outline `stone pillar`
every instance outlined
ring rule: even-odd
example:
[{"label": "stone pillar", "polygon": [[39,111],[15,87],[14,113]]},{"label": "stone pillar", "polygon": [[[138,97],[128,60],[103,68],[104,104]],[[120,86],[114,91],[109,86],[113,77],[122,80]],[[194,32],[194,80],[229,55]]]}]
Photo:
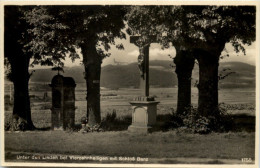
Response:
[{"label": "stone pillar", "polygon": [[143,75],[140,80],[140,84],[141,94],[142,96],[149,97],[149,45],[146,46],[141,49],[144,55],[144,56],[143,71],[144,69]]},{"label": "stone pillar", "polygon": [[64,117],[63,126],[66,128],[73,128],[75,124],[75,89],[76,85],[74,79],[70,77],[64,77],[64,110]]},{"label": "stone pillar", "polygon": [[75,86],[76,86],[75,82],[72,78],[68,77],[64,77],[61,75],[58,75],[54,76],[50,85],[52,88],[52,105],[51,112],[52,110],[51,116],[51,120],[52,124],[51,128],[54,130],[61,130],[69,128],[71,128],[74,126],[75,114]]},{"label": "stone pillar", "polygon": [[55,130],[62,129],[63,109],[63,99],[64,95],[63,90],[63,76],[61,75],[57,75],[55,76],[54,76],[50,85],[52,88],[52,105],[51,112],[52,110],[51,117],[51,128]]}]

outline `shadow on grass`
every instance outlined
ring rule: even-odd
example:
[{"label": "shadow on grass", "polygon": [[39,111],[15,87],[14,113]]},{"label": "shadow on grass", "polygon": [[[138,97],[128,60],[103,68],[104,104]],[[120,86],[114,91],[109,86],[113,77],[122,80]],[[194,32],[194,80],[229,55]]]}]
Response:
[{"label": "shadow on grass", "polygon": [[101,124],[101,128],[105,131],[122,131],[127,130],[129,126],[130,126],[132,121],[132,117],[130,116],[126,116],[118,118],[112,114],[111,115],[112,117],[109,116],[109,114],[102,120]]},{"label": "shadow on grass", "polygon": [[[116,117],[116,113],[113,112],[112,114],[109,114],[102,120],[101,127],[104,131],[126,131],[131,124],[132,122],[132,116],[126,116],[118,118]],[[172,119],[174,119],[172,115],[170,114],[160,114],[162,115],[157,115],[157,121],[156,125],[153,126],[152,132],[157,132],[162,131],[164,132],[169,130]]]},{"label": "shadow on grass", "polygon": [[[132,121],[132,117],[130,116],[117,117],[115,113],[111,113],[113,114],[108,114],[102,121],[100,127],[105,131],[123,131],[127,130],[129,126],[130,126]],[[229,131],[236,132],[244,131],[249,132],[255,132],[255,116],[251,116],[244,114],[238,114],[234,115],[231,115],[232,119],[231,123],[228,123],[229,127]],[[160,114],[162,115],[157,115],[157,123],[153,128],[152,132],[158,132],[160,131],[165,132],[179,127],[181,126],[177,124],[180,123],[179,119],[170,114]],[[50,131],[52,127],[45,127],[43,128],[37,128],[36,131]],[[76,124],[73,129],[73,131],[79,131],[81,128],[81,124]]]},{"label": "shadow on grass", "polygon": [[[255,116],[251,116],[246,114],[233,114],[235,115],[230,115],[224,116],[223,120],[229,123],[224,123],[225,126],[226,124],[227,130],[226,128],[227,131],[236,132],[246,131],[247,132],[255,132]],[[177,118],[170,114],[165,114],[167,115],[158,115],[157,118],[157,123],[156,127],[158,127],[153,130],[158,131],[168,131],[172,129],[180,127],[182,125],[179,125],[180,121],[179,118]],[[226,117],[227,119],[224,118]]]},{"label": "shadow on grass", "polygon": [[251,116],[244,114],[241,114],[237,115],[232,115],[233,120],[233,124],[231,130],[232,131],[238,132],[238,131],[255,132],[255,124],[256,120],[255,116]]},{"label": "shadow on grass", "polygon": [[51,129],[51,127],[44,127],[42,128],[37,128],[34,130],[39,131],[50,131]]},{"label": "shadow on grass", "polygon": [[[44,127],[40,128],[36,128],[35,131],[51,131],[52,130],[51,127]],[[75,124],[73,128],[73,131],[79,131],[81,128],[81,124]]]}]

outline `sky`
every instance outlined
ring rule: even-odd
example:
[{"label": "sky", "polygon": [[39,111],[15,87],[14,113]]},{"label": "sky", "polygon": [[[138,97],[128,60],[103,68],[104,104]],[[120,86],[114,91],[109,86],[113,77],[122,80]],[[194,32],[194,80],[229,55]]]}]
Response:
[{"label": "sky", "polygon": [[[123,64],[126,63],[130,63],[137,62],[137,58],[139,54],[138,47],[133,44],[130,43],[129,36],[127,36],[127,38],[123,40],[118,39],[117,38],[116,43],[122,43],[124,46],[124,50],[118,50],[115,46],[111,46],[111,48],[109,52],[111,53],[110,57],[105,58],[103,61],[102,66],[105,66],[109,64],[115,64],[115,62],[113,61],[119,62]],[[222,52],[222,55],[226,55],[229,54],[229,57],[225,57],[225,58],[220,60],[220,62],[230,62],[235,61],[247,63],[253,65],[257,64],[256,63],[255,58],[256,60],[256,47],[255,43],[251,43],[253,44],[249,46],[245,46],[246,50],[246,54],[245,56],[242,52],[238,53],[235,52],[231,44],[226,44],[225,48],[227,50]],[[171,61],[173,59],[170,57],[174,57],[176,53],[175,49],[173,46],[168,49],[163,50],[159,44],[153,43],[150,45],[149,54],[149,59],[152,60],[167,60]],[[81,65],[82,58],[81,54],[80,54],[81,58],[76,60],[73,64],[72,62],[69,58],[65,60],[65,66],[70,66],[68,67]],[[79,52],[80,53],[80,49]]]},{"label": "sky", "polygon": [[[128,36],[127,34],[126,39],[120,40],[122,39],[116,39],[116,44],[118,44],[122,43],[124,47],[124,50],[119,50],[113,45],[111,45],[111,48],[109,52],[111,53],[110,57],[105,58],[103,61],[102,66],[105,66],[110,64],[114,65],[115,63],[114,61],[124,64],[137,62],[137,58],[139,54],[139,52],[138,47],[131,43],[130,44],[129,34]],[[223,54],[221,55],[229,55],[229,57],[225,57],[224,59],[220,59],[220,63],[223,62],[233,62],[231,61],[242,62],[247,63],[251,65],[256,65],[256,44],[252,42],[252,45],[248,46],[244,46],[246,49],[246,54],[245,56],[243,52],[237,53],[235,52],[231,44],[227,43],[225,47],[227,49],[221,53]],[[149,59],[152,60],[167,60],[172,61],[172,58],[175,57],[176,51],[174,47],[172,46],[168,49],[161,49],[161,46],[157,43],[153,43],[150,45],[149,52]],[[82,56],[79,48],[78,52],[81,58],[76,60],[73,63],[69,57],[65,59],[64,64],[66,67],[70,67],[82,65]],[[35,66],[35,67],[31,69],[35,69],[50,68],[50,67]]]}]

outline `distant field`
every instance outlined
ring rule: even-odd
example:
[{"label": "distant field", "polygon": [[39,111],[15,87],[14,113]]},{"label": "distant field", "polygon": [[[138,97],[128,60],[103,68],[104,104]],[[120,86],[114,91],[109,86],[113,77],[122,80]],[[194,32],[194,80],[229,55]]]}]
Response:
[{"label": "distant field", "polygon": [[[101,116],[105,117],[107,113],[111,113],[114,111],[116,111],[118,117],[131,116],[131,107],[129,103],[133,98],[139,95],[140,91],[139,89],[127,88],[121,88],[117,90],[102,88],[101,91]],[[31,99],[32,117],[33,121],[37,127],[49,127],[51,124],[51,110],[50,112],[51,104],[51,91],[49,85],[37,84],[34,83],[30,85],[31,90],[30,91]],[[240,106],[242,107],[229,110],[229,112],[234,114],[245,113],[249,115],[255,115],[255,92],[254,88],[245,88],[241,89],[219,89],[219,103],[223,102],[226,104],[234,106]],[[177,88],[150,88],[150,95],[156,97],[156,100],[160,101],[160,104],[158,106],[158,114],[168,114],[172,113],[172,110],[176,109],[177,103]],[[75,95],[76,93],[76,111],[75,122],[80,123],[80,118],[86,115],[86,108],[87,104],[86,99],[86,87],[84,82],[77,84]],[[198,97],[198,92],[197,88],[192,88],[192,103],[195,107],[197,105]],[[7,119],[10,117],[12,112],[12,106],[6,107],[5,115]],[[46,103],[43,99],[43,95],[46,90],[48,94],[48,96]],[[6,88],[5,96],[9,94],[9,87]]]}]

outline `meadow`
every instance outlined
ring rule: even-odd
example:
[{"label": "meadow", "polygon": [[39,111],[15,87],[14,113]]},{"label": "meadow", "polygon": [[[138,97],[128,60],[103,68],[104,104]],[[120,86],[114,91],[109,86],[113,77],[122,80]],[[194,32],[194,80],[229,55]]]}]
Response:
[{"label": "meadow", "polygon": [[[149,158],[149,162],[144,163],[202,163],[206,164],[237,163],[242,164],[241,158],[250,158],[252,163],[254,162],[255,146],[255,90],[250,88],[236,89],[219,89],[219,102],[223,102],[228,114],[237,115],[236,121],[237,127],[240,127],[239,131],[222,133],[211,133],[207,135],[201,135],[183,132],[176,130],[159,130],[151,134],[141,135],[132,134],[127,131],[128,124],[131,124],[131,107],[129,103],[133,98],[139,95],[140,90],[132,88],[120,88],[115,90],[104,88],[101,89],[101,115],[103,120],[109,114],[116,112],[117,119],[128,119],[125,126],[116,129],[116,125],[110,131],[95,133],[87,133],[83,134],[79,132],[51,131],[49,129],[51,125],[51,89],[45,84],[31,84],[30,88],[32,115],[32,119],[35,125],[39,130],[35,131],[17,132],[5,132],[5,152],[7,161],[14,161],[17,154],[46,154],[77,155],[82,156],[86,155],[134,157],[142,157]],[[157,119],[159,123],[172,114],[176,108],[177,104],[177,88],[150,88],[150,95],[155,97],[160,103],[157,110]],[[86,116],[86,91],[84,83],[79,83],[76,88],[76,101],[75,124],[80,125],[81,117]],[[198,99],[196,88],[192,88],[192,103],[195,108]],[[12,106],[10,105],[5,107],[5,120],[10,119],[12,111]],[[103,161],[110,163],[129,163],[129,161]],[[43,100],[43,94],[46,90],[48,97]],[[74,161],[78,162],[90,163],[92,161]],[[5,94],[8,95],[8,89]]]},{"label": "meadow", "polygon": [[[114,90],[106,88],[101,88],[101,115],[103,119],[110,112],[116,111],[117,117],[131,116],[131,107],[129,103],[135,97],[139,95],[140,91],[139,89],[129,88],[121,88]],[[255,88],[238,88],[234,89],[219,89],[219,103],[225,103],[228,109],[228,113],[233,114],[246,114],[251,116],[255,115]],[[32,117],[34,123],[38,128],[49,127],[51,124],[51,90],[49,86],[45,84],[40,84],[32,83],[30,86]],[[171,114],[173,109],[174,111],[177,106],[177,88],[150,88],[150,95],[155,97],[156,100],[161,102],[158,105],[158,114]],[[86,99],[86,88],[85,83],[79,83],[76,87],[75,92],[76,100],[75,104],[76,108],[75,117],[75,123],[80,123],[80,119],[86,115],[86,108],[87,104]],[[192,104],[195,108],[197,106],[198,98],[198,90],[194,87],[192,90]],[[5,106],[5,113],[6,119],[11,117],[12,110],[12,106]],[[44,92],[47,92],[48,97],[44,100],[43,98]],[[6,95],[8,95],[8,89],[6,89]]]}]

